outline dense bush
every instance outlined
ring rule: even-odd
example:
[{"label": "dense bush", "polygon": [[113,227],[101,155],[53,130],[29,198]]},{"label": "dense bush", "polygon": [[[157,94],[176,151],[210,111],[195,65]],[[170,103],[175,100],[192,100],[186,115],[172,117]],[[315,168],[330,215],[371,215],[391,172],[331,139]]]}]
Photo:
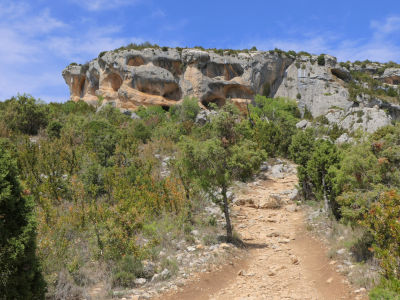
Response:
[{"label": "dense bush", "polygon": [[317,59],[317,62],[319,66],[325,66],[325,56],[324,54],[320,54]]},{"label": "dense bush", "polygon": [[295,102],[293,101],[281,98],[273,99],[260,96],[255,96],[255,106],[250,106],[250,116],[254,123],[254,125],[251,131],[251,139],[257,143],[259,147],[265,150],[269,156],[276,156],[278,155],[287,156],[289,146],[291,141],[291,137],[296,131],[295,124],[299,121],[300,113]]},{"label": "dense bush", "polygon": [[10,130],[11,130],[27,134],[37,134],[40,128],[46,127],[48,120],[48,107],[45,105],[39,102],[31,96],[23,94],[6,101],[5,105],[4,114],[4,120]]},{"label": "dense bush", "polygon": [[[5,299],[44,299],[45,285],[40,269],[39,263],[36,257],[36,223],[34,214],[32,198],[23,194],[18,178],[17,168],[14,160],[4,148],[0,148],[0,257],[0,298]],[[30,193],[25,190],[25,194]]]},{"label": "dense bush", "polygon": [[362,237],[354,243],[352,252],[358,259],[365,260],[374,257],[380,261],[383,278],[381,284],[371,292],[371,299],[396,299],[394,295],[398,295],[399,291],[400,269],[400,229],[398,221],[400,217],[400,198],[399,194],[400,174],[398,167],[400,162],[400,126],[398,124],[379,129],[374,134],[355,136],[356,142],[351,145],[345,145],[338,148],[328,140],[322,139],[317,129],[308,129],[293,136],[289,151],[294,161],[299,164],[298,169],[298,175],[301,189],[305,198],[310,199],[325,200],[335,217],[354,227],[361,227],[364,233]]}]

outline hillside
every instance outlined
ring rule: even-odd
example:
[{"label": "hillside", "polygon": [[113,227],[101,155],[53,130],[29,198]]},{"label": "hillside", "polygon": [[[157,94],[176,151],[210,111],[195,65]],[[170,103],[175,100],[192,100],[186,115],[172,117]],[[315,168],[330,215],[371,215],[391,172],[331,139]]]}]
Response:
[{"label": "hillside", "polygon": [[237,295],[248,298],[309,299],[364,299],[368,293],[371,299],[398,299],[400,292],[400,125],[398,121],[399,96],[398,65],[367,62],[339,63],[329,55],[273,51],[162,48],[146,44],[126,47],[100,54],[98,58],[84,65],[71,64],[62,73],[71,90],[71,100],[64,103],[45,103],[29,95],[18,95],[0,103],[0,228],[4,233],[0,250],[0,299],[101,299],[118,298],[145,299],[169,297],[180,299],[204,298],[231,299]]}]

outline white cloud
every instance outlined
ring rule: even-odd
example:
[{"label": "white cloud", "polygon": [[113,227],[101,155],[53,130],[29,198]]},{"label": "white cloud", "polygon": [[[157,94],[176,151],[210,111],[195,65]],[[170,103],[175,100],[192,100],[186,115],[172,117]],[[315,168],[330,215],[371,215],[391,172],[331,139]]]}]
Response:
[{"label": "white cloud", "polygon": [[298,33],[298,37],[289,39],[281,39],[255,40],[240,46],[248,48],[255,45],[260,49],[269,49],[278,48],[286,50],[305,51],[316,54],[324,53],[336,56],[339,60],[344,61],[350,60],[351,61],[368,59],[374,61],[386,62],[391,60],[396,61],[400,61],[400,43],[398,39],[400,35],[400,16],[390,16],[382,21],[378,21],[374,20],[370,22],[370,32],[367,38],[355,40],[347,39],[339,33],[331,32],[323,32],[319,31]]},{"label": "white cloud", "polygon": [[[0,79],[0,100],[4,100],[18,93],[29,93],[35,96],[42,96],[46,101],[57,99],[68,99],[69,95],[61,73],[62,69],[72,61],[82,63],[98,55],[101,51],[114,49],[132,42],[140,43],[145,40],[138,38],[118,37],[121,31],[120,26],[96,26],[96,24],[82,26],[82,20],[75,23],[66,24],[52,15],[49,9],[38,10],[30,6],[28,1],[18,1],[0,0],[0,49],[0,64],[1,68]],[[89,1],[93,8],[105,1]],[[105,8],[112,3],[122,5],[122,1],[107,1]]]},{"label": "white cloud", "polygon": [[42,10],[37,16],[32,16],[28,19],[23,22],[19,21],[12,25],[15,29],[25,34],[26,35],[30,35],[34,36],[40,34],[40,35],[49,33],[56,29],[62,28],[67,26],[66,24],[50,15],[50,11],[47,9]]},{"label": "white cloud", "polygon": [[375,20],[371,21],[370,26],[371,28],[375,30],[375,38],[380,38],[386,36],[391,33],[398,31],[400,31],[400,16],[391,16],[386,18],[384,22],[380,22]]},{"label": "white cloud", "polygon": [[91,30],[80,36],[54,36],[49,41],[49,46],[51,50],[59,52],[57,54],[71,61],[82,62],[82,60],[95,57],[102,51],[112,50],[130,43],[140,43],[145,41],[139,38],[115,38],[109,35],[104,35],[102,32],[102,28],[96,28],[96,30]]},{"label": "white cloud", "polygon": [[[30,6],[27,1],[16,1],[0,0],[0,46],[0,64],[1,68],[0,77],[0,100],[6,99],[18,93],[30,93],[36,96],[44,95],[48,97],[53,93],[57,99],[68,99],[68,93],[61,74],[62,68],[70,62],[73,57],[78,62],[95,56],[102,50],[115,48],[127,43],[128,39],[115,38],[111,37],[119,32],[120,27],[97,27],[96,29],[88,28],[76,34],[76,25],[68,25],[53,16],[49,9],[37,10]],[[54,100],[53,96],[44,100]]]},{"label": "white cloud", "polygon": [[71,1],[81,6],[90,11],[97,11],[115,9],[125,6],[133,5],[138,3],[140,1],[136,0],[82,0],[73,0]]},{"label": "white cloud", "polygon": [[157,9],[151,13],[151,17],[154,18],[162,18],[166,17],[166,13],[162,10],[161,9]]}]

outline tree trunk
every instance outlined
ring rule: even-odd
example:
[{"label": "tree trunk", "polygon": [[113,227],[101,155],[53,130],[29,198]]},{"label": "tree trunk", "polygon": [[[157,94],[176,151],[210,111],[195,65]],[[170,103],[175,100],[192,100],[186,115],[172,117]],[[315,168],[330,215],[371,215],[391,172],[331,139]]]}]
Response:
[{"label": "tree trunk", "polygon": [[226,223],[227,237],[227,241],[230,242],[233,240],[232,227],[230,219],[229,209],[229,205],[227,195],[227,188],[225,187],[223,187],[221,192],[223,199],[223,207]]},{"label": "tree trunk", "polygon": [[325,176],[322,176],[323,193],[324,203],[324,207],[326,212],[328,212],[329,208],[329,204],[326,193],[325,180]]}]

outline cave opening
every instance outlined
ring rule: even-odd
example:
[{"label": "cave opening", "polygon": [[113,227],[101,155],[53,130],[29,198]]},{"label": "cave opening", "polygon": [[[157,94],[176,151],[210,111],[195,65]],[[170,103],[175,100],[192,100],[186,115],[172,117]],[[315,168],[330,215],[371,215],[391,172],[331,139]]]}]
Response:
[{"label": "cave opening", "polygon": [[212,103],[216,104],[219,108],[225,105],[226,101],[226,99],[218,97],[214,97],[216,98],[206,99],[202,100],[201,102],[207,109],[211,109],[210,103]]},{"label": "cave opening", "polygon": [[131,56],[127,58],[127,65],[130,66],[140,66],[145,64],[144,59],[140,56]]},{"label": "cave opening", "polygon": [[113,74],[108,75],[105,81],[114,91],[118,91],[122,84],[122,80],[121,76],[115,73],[111,73]]}]

